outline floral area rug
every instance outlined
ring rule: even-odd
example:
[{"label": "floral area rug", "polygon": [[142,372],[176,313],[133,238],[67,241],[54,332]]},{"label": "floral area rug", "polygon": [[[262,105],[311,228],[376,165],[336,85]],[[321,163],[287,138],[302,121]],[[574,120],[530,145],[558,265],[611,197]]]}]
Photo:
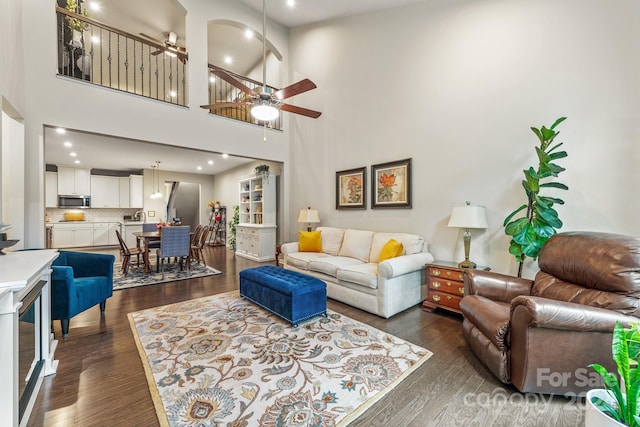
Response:
[{"label": "floral area rug", "polygon": [[178,263],[164,263],[164,274],[160,272],[156,272],[156,266],[155,259],[150,259],[150,273],[146,275],[144,266],[131,265],[128,272],[127,276],[123,276],[121,269],[121,264],[117,259],[114,265],[113,284],[113,289],[118,290],[141,286],[177,281],[181,280],[222,274],[222,272],[206,265],[192,264],[189,271],[186,270],[186,264],[181,271]]},{"label": "floral area rug", "polygon": [[132,330],[142,359],[161,426],[346,426],[392,389],[414,370],[431,357],[432,352],[330,310],[327,317],[317,317],[296,328],[254,304],[240,298],[237,291],[135,312],[129,314]]}]

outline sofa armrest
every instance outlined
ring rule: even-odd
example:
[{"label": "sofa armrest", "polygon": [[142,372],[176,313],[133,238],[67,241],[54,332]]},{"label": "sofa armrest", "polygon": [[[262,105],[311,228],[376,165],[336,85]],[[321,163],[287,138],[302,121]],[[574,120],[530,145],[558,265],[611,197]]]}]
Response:
[{"label": "sofa armrest", "polygon": [[289,242],[281,245],[281,252],[285,255],[292,253],[299,252],[299,247],[298,242]]},{"label": "sofa armrest", "polygon": [[66,254],[67,264],[73,268],[75,278],[76,277],[83,277],[104,276],[112,280],[113,274],[113,267],[115,259],[114,255],[97,253],[81,252],[76,252],[68,251]]},{"label": "sofa armrest", "polygon": [[612,333],[616,322],[620,322],[627,327],[630,322],[638,322],[640,319],[611,310],[563,301],[531,296],[519,296],[514,299],[511,304],[512,329],[539,328],[557,329],[567,331]]},{"label": "sofa armrest", "polygon": [[51,305],[52,315],[55,319],[68,318],[71,311],[77,304],[77,295],[74,283],[73,268],[69,266],[52,266],[51,281]]},{"label": "sofa armrest", "polygon": [[520,295],[530,295],[533,282],[532,280],[520,278],[483,270],[466,269],[463,276],[465,295],[479,295],[495,301],[510,303],[516,297]]},{"label": "sofa armrest", "polygon": [[423,270],[426,268],[426,264],[433,262],[434,259],[433,255],[427,252],[413,254],[400,256],[383,261],[378,264],[378,276],[388,279],[416,271]]}]

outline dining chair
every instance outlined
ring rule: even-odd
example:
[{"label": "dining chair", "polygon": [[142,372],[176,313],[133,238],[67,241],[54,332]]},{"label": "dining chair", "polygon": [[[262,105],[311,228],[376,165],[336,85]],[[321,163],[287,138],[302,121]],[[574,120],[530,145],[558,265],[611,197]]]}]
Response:
[{"label": "dining chair", "polygon": [[204,263],[203,249],[210,230],[210,226],[199,226],[192,240],[191,249],[191,258],[199,264],[201,260]]},{"label": "dining chair", "polygon": [[126,276],[128,272],[130,264],[130,260],[132,255],[136,255],[136,265],[140,265],[140,256],[144,254],[144,248],[137,247],[129,249],[119,231],[115,230],[119,242],[122,261],[122,271],[124,276]]},{"label": "dining chair", "polygon": [[164,274],[164,260],[173,257],[180,259],[180,267],[182,271],[183,262],[186,258],[187,268],[188,272],[190,269],[190,226],[172,226],[170,227],[163,227],[160,240],[160,248],[156,250],[157,266],[157,271],[162,271]]},{"label": "dining chair", "polygon": [[[143,223],[142,226],[142,232],[154,232],[158,231],[157,224],[155,223]],[[148,246],[149,249],[156,249],[160,248],[160,243],[159,239],[154,241],[149,241]]]}]

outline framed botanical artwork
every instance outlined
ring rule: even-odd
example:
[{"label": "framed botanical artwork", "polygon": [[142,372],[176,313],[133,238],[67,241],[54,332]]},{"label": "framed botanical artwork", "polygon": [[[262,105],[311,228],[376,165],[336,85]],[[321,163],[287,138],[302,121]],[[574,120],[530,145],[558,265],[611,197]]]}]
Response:
[{"label": "framed botanical artwork", "polygon": [[336,209],[366,209],[366,167],[358,168],[336,172]]},{"label": "framed botanical artwork", "polygon": [[411,208],[411,158],[397,161],[374,165],[371,166],[372,186],[372,197],[371,208]]}]

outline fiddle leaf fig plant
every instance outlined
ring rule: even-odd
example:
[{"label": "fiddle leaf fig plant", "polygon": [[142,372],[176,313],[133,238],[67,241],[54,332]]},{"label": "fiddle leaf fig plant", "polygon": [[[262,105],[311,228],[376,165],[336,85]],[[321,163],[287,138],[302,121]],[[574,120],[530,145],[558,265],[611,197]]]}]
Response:
[{"label": "fiddle leaf fig plant", "polygon": [[[536,260],[543,246],[546,242],[563,224],[554,208],[555,204],[564,205],[563,199],[541,195],[541,190],[552,188],[564,190],[568,190],[567,185],[551,180],[557,178],[560,173],[566,169],[553,162],[568,156],[566,152],[558,150],[564,143],[552,144],[559,133],[555,128],[567,118],[562,116],[549,127],[531,128],[539,140],[540,145],[535,147],[538,160],[538,166],[536,170],[533,166],[523,171],[525,178],[522,182],[527,201],[506,217],[503,224],[507,235],[512,237],[510,243],[509,251],[519,263],[518,277],[521,277],[524,260],[528,257]],[[517,217],[522,212],[523,216]]]}]

